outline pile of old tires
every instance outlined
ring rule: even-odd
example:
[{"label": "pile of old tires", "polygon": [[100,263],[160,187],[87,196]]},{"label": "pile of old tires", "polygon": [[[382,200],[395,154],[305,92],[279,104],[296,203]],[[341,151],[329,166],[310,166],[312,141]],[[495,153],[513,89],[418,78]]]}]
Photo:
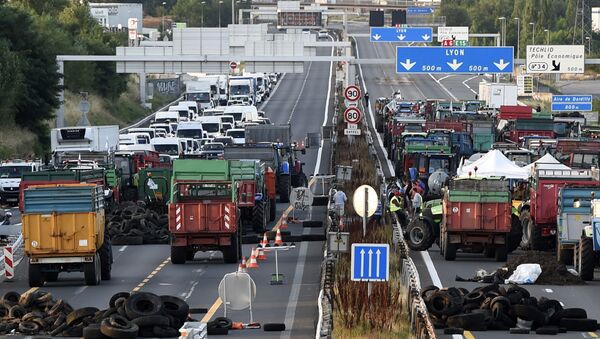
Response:
[{"label": "pile of old tires", "polygon": [[106,218],[107,223],[106,226],[108,233],[111,238],[113,245],[130,245],[153,244],[165,244],[169,242],[168,221],[168,215],[165,214],[161,215],[150,209],[146,208],[143,202],[133,202],[129,201],[123,203],[113,210]]},{"label": "pile of old tires", "polygon": [[86,307],[78,309],[74,309],[66,302],[60,299],[55,301],[49,292],[37,290],[33,292],[21,295],[15,292],[9,292],[5,294],[0,302],[0,335],[16,333],[27,335],[35,335],[42,334],[54,336],[93,338],[114,338],[125,339],[141,337],[165,338],[179,336],[178,330],[187,319],[189,308],[186,302],[176,297],[168,296],[159,296],[149,293],[142,292],[129,294],[125,292],[115,294],[110,300],[108,308],[101,310],[95,307]]},{"label": "pile of old tires", "polygon": [[462,334],[463,330],[479,331],[492,330],[504,330],[513,333],[524,334],[534,331],[539,334],[552,334],[563,333],[567,331],[595,331],[600,328],[596,319],[588,319],[585,309],[578,308],[564,308],[559,301],[542,297],[538,299],[530,294],[526,289],[516,285],[499,286],[495,284],[475,288],[470,292],[463,288],[452,287],[439,289],[433,285],[421,289],[421,295],[426,304],[433,324],[436,328],[443,329],[445,334]]}]

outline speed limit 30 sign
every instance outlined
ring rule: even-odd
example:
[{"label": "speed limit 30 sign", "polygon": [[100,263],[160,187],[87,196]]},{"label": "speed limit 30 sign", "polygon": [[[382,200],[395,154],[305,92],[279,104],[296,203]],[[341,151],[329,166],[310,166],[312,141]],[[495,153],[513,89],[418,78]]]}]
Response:
[{"label": "speed limit 30 sign", "polygon": [[346,87],[344,91],[344,96],[346,100],[351,101],[355,101],[359,100],[361,96],[361,92],[359,87],[354,85],[353,85]]},{"label": "speed limit 30 sign", "polygon": [[356,107],[348,107],[344,112],[344,119],[347,123],[352,124],[356,124],[361,121],[362,115],[362,114],[360,110]]}]

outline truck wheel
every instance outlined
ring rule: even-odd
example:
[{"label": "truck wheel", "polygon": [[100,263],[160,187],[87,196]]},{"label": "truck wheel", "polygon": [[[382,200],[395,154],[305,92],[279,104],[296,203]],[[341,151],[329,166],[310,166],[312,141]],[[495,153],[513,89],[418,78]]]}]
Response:
[{"label": "truck wheel", "polygon": [[105,232],[104,242],[102,246],[99,250],[101,276],[101,280],[110,280],[111,278],[112,261],[111,258],[112,247],[110,243],[110,240],[107,233]]},{"label": "truck wheel", "polygon": [[279,190],[279,201],[283,203],[289,203],[291,185],[290,179],[291,181],[290,175],[281,175],[280,178],[279,183],[280,181]]},{"label": "truck wheel", "polygon": [[266,207],[266,203],[262,201],[257,201],[254,206],[252,214],[253,222],[253,228],[255,232],[260,234],[264,232],[266,228],[267,222],[267,217],[265,209]]},{"label": "truck wheel", "polygon": [[277,211],[276,204],[276,199],[274,198],[270,200],[269,217],[269,221],[275,221],[276,217],[276,209]]},{"label": "truck wheel", "polygon": [[595,254],[593,248],[593,243],[592,238],[586,237],[582,237],[580,241],[579,248],[580,272],[580,277],[585,281],[589,281],[593,280],[594,276],[595,260]]},{"label": "truck wheel", "polygon": [[40,287],[44,285],[44,277],[42,272],[41,271],[41,266],[39,265],[35,265],[29,264],[29,270],[28,274],[29,286],[32,287]]},{"label": "truck wheel", "polygon": [[100,258],[97,252],[94,257],[93,262],[84,264],[84,277],[86,285],[92,286],[99,285],[101,278],[101,271]]},{"label": "truck wheel", "polygon": [[499,262],[505,262],[507,259],[507,246],[506,244],[502,244],[495,247],[495,260]]},{"label": "truck wheel", "polygon": [[239,255],[239,243],[238,245],[239,238],[237,233],[231,236],[231,245],[228,246],[222,250],[223,252],[223,256],[225,263],[230,264],[232,264],[237,263]]},{"label": "truck wheel", "polygon": [[444,259],[448,261],[454,261],[456,257],[457,245],[455,244],[450,243],[449,238],[447,233],[445,233],[444,236],[443,244],[444,248],[443,255],[444,255]]},{"label": "truck wheel", "polygon": [[195,251],[191,249],[187,249],[189,250],[186,250],[186,261],[190,261],[194,260],[195,256]]},{"label": "truck wheel", "polygon": [[43,273],[43,279],[48,282],[53,282],[57,281],[59,273],[60,272],[47,272]]},{"label": "truck wheel", "polygon": [[496,254],[496,250],[494,247],[486,245],[483,250],[483,255],[487,258],[493,258]]},{"label": "truck wheel", "polygon": [[171,246],[171,260],[172,264],[185,264],[186,260],[186,247],[184,246]]},{"label": "truck wheel", "polygon": [[547,250],[548,246],[547,245],[547,241],[542,236],[542,229],[533,223],[531,221],[528,228],[529,236],[530,248],[531,250],[542,251]]},{"label": "truck wheel", "polygon": [[430,248],[434,241],[433,231],[430,226],[428,222],[419,218],[414,218],[413,221],[408,224],[406,233],[407,235],[406,240],[408,247],[412,250],[418,251],[422,251],[426,250]]},{"label": "truck wheel", "polygon": [[507,243],[507,250],[509,254],[518,248],[523,236],[523,230],[521,222],[517,216],[513,214],[511,217],[511,230],[508,236]]},{"label": "truck wheel", "polygon": [[529,211],[523,211],[520,216],[521,225],[522,231],[522,237],[520,245],[522,249],[530,249],[531,245],[530,230],[530,223],[533,228],[533,224],[531,223]]}]

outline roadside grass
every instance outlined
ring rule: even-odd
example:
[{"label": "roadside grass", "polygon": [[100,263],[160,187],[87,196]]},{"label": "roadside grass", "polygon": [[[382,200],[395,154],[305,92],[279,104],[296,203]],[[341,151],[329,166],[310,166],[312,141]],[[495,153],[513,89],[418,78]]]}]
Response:
[{"label": "roadside grass", "polygon": [[25,159],[34,157],[36,147],[37,139],[36,135],[28,130],[20,127],[13,123],[6,123],[0,126],[0,159],[17,158]]}]

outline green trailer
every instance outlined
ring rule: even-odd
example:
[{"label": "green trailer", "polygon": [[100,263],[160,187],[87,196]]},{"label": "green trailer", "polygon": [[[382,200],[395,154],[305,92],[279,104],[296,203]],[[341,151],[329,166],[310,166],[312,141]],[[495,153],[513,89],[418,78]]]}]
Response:
[{"label": "green trailer", "polygon": [[166,206],[170,195],[171,175],[171,169],[165,168],[144,168],[139,171],[137,180],[138,200],[144,201],[149,208],[159,213],[166,213]]}]

